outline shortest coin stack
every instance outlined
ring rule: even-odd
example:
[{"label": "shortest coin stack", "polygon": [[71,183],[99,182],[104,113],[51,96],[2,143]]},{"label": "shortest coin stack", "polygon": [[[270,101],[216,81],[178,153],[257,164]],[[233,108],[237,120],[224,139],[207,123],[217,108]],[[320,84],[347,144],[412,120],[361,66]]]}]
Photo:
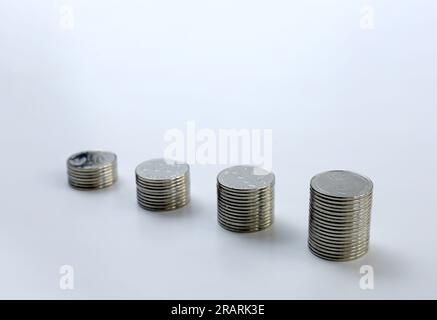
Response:
[{"label": "shortest coin stack", "polygon": [[85,151],[74,154],[67,161],[67,167],[68,179],[70,186],[77,189],[86,190],[99,189],[111,186],[117,181],[117,158],[114,153],[102,151]]},{"label": "shortest coin stack", "polygon": [[220,172],[217,178],[218,218],[218,223],[225,229],[235,232],[253,232],[262,230],[269,227],[273,223],[274,215],[274,188],[275,178],[274,174],[263,169],[250,166],[234,166]]},{"label": "shortest coin stack", "polygon": [[313,254],[326,260],[341,261],[353,260],[362,256],[368,251],[370,231],[370,221],[372,201],[373,184],[370,179],[349,171],[329,171],[317,175],[311,180],[310,193],[309,242],[309,247]]},{"label": "shortest coin stack", "polygon": [[164,211],[177,209],[186,205],[190,200],[190,169],[188,164],[176,162],[176,161],[164,159],[153,159],[144,162],[137,166],[136,170],[137,198],[139,206],[146,210],[157,211]]}]

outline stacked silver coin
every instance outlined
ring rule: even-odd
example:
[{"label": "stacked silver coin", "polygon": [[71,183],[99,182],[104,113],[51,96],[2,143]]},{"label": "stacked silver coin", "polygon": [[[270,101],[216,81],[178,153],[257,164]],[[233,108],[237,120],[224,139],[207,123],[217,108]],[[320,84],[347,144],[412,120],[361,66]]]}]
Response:
[{"label": "stacked silver coin", "polygon": [[274,217],[274,190],[275,178],[274,174],[265,170],[251,166],[234,166],[220,172],[217,178],[218,218],[218,223],[225,229],[236,232],[253,232],[262,230],[269,227],[273,223]]},{"label": "stacked silver coin", "polygon": [[347,171],[328,171],[315,176],[311,179],[310,194],[309,239],[308,243],[311,252],[322,259],[337,261],[346,261],[356,259],[362,256],[368,251],[370,232],[370,223],[372,203],[373,185],[371,180],[358,174]]},{"label": "stacked silver coin", "polygon": [[164,211],[177,209],[182,207],[189,203],[190,199],[190,169],[188,164],[165,159],[153,159],[144,162],[137,166],[136,171],[137,197],[139,206],[146,210],[157,211]]},{"label": "stacked silver coin", "polygon": [[68,158],[67,163],[68,183],[74,188],[84,190],[99,189],[111,186],[117,181],[117,157],[114,153],[102,151],[83,151],[85,152],[80,152],[73,155]]}]

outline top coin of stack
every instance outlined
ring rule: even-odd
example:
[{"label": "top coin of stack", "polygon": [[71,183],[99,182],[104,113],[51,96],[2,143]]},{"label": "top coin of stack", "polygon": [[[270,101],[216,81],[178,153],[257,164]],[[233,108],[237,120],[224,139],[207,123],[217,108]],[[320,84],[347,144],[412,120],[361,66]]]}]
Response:
[{"label": "top coin of stack", "polygon": [[114,153],[102,151],[85,151],[74,154],[67,159],[67,171],[69,184],[74,188],[84,190],[99,189],[108,187],[115,183],[117,179],[117,157]]},{"label": "top coin of stack", "polygon": [[153,159],[144,162],[137,166],[135,171],[137,188],[137,198],[139,206],[146,210],[155,211],[164,211],[177,209],[186,205],[190,200],[190,169],[188,164],[166,159]]},{"label": "top coin of stack", "polygon": [[309,238],[308,242],[310,250],[317,256],[326,260],[345,261],[362,257],[368,250],[370,231],[370,219],[372,203],[373,185],[371,180],[358,174],[348,171],[337,170],[322,173],[312,178],[310,186],[310,206],[309,229]]}]

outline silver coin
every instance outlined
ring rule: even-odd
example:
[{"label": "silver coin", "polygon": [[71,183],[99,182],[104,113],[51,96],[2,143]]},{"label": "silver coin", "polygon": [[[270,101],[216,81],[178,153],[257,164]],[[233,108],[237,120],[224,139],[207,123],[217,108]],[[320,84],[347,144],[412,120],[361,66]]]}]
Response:
[{"label": "silver coin", "polygon": [[92,170],[96,169],[101,168],[108,165],[113,163],[117,158],[115,154],[110,152],[102,151],[83,151],[85,152],[80,152],[73,155],[68,159],[68,166],[71,168],[83,170],[92,169]]},{"label": "silver coin", "polygon": [[373,189],[373,184],[371,180],[361,175],[349,171],[339,170],[335,170],[322,173],[315,176],[311,181],[311,188],[322,195],[323,195],[335,198],[352,199],[358,198],[369,195]]},{"label": "silver coin", "polygon": [[185,163],[182,163],[171,160],[163,159],[153,159],[144,162],[137,166],[136,170],[136,174],[138,177],[147,181],[152,180],[152,181],[159,180],[169,180],[171,181],[179,177],[183,176],[189,172],[189,165]]},{"label": "silver coin", "polygon": [[235,166],[224,170],[219,173],[218,177],[218,181],[221,186],[233,189],[242,190],[249,190],[251,191],[271,186],[274,182],[275,178],[274,174],[263,169],[252,166]]}]

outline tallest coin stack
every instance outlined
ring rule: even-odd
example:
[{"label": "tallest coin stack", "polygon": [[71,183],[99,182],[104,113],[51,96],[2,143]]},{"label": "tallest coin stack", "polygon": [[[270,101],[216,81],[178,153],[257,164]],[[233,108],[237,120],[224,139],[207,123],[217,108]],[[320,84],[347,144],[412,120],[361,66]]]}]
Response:
[{"label": "tallest coin stack", "polygon": [[364,255],[368,250],[370,231],[370,221],[372,202],[373,184],[371,180],[358,174],[347,171],[329,171],[315,176],[311,181],[310,191],[309,246],[310,250],[317,256],[326,260],[341,261],[353,260]]}]

